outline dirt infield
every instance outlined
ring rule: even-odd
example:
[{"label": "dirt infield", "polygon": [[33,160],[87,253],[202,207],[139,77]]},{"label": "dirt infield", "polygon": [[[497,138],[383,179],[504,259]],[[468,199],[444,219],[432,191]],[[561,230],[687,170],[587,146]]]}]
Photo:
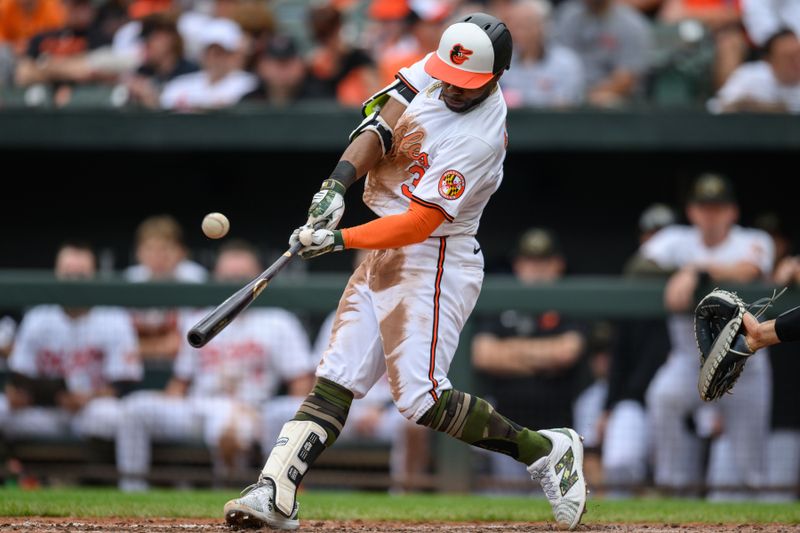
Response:
[{"label": "dirt infield", "polygon": [[[220,520],[198,519],[98,519],[52,518],[16,518],[0,517],[0,531],[35,533],[109,533],[126,532],[183,533],[232,532]],[[383,533],[392,532],[425,533],[434,531],[476,533],[481,532],[496,533],[542,531],[556,531],[553,523],[504,523],[500,522],[466,523],[423,523],[348,521],[330,521],[308,520],[302,523],[300,531],[351,531],[361,533]],[[582,524],[577,530],[583,532],[621,532],[674,533],[682,531],[718,533],[745,533],[749,532],[768,533],[780,533],[798,532],[798,526],[782,524],[649,524]]]}]

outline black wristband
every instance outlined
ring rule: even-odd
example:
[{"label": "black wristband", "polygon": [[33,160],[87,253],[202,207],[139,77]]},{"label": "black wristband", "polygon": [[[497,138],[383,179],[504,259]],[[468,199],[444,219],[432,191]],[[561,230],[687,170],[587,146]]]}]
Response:
[{"label": "black wristband", "polygon": [[800,341],[800,306],[780,314],[775,321],[775,331],[778,339],[782,342]]},{"label": "black wristband", "polygon": [[329,178],[337,181],[343,185],[347,190],[356,180],[357,182],[356,170],[353,164],[348,161],[340,160],[329,177]]}]

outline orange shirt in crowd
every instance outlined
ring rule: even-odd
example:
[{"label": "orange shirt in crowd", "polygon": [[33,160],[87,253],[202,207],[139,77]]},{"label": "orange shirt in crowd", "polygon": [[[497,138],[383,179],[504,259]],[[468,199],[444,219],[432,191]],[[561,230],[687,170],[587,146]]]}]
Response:
[{"label": "orange shirt in crowd", "polygon": [[[60,0],[26,0],[25,2],[18,0],[0,0],[0,42],[12,43],[17,53],[23,53],[27,42],[32,36],[45,31],[56,29],[64,25],[65,17],[64,8]],[[33,10],[28,10],[23,7],[24,3],[33,3]]]},{"label": "orange shirt in crowd", "polygon": [[384,57],[378,60],[379,75],[381,79],[381,87],[386,86],[395,81],[395,75],[399,72],[401,68],[409,67],[426,56],[427,52],[416,51],[405,54],[400,54],[395,57]]},{"label": "orange shirt in crowd", "polygon": [[698,10],[719,8],[732,6],[739,10],[739,0],[683,0],[682,2],[685,8],[692,10]]}]

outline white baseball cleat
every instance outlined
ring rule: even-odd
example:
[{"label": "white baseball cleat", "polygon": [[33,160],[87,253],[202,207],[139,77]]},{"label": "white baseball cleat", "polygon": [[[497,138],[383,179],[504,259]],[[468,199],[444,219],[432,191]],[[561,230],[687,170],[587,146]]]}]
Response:
[{"label": "white baseball cleat", "polygon": [[549,455],[541,458],[526,468],[534,481],[538,480],[552,507],[555,518],[559,528],[573,530],[579,523],[585,510],[587,491],[583,471],[583,451],[582,438],[570,427],[537,431],[552,442],[552,449]]},{"label": "white baseball cleat", "polygon": [[299,527],[298,510],[300,505],[296,504],[290,517],[286,517],[275,508],[273,499],[274,487],[272,479],[260,477],[258,482],[248,487],[242,491],[243,496],[227,502],[224,507],[225,519],[229,526],[240,529],[270,527],[275,529],[294,530]]}]

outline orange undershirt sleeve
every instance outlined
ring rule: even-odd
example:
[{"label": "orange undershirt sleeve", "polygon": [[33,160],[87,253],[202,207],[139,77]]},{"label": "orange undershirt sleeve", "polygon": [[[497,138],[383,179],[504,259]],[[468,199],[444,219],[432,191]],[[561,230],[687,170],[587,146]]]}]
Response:
[{"label": "orange undershirt sleeve", "polygon": [[376,249],[382,249],[397,248],[408,245],[421,242],[430,236],[445,220],[444,213],[440,210],[422,205],[416,202],[411,202],[408,211],[402,214],[383,217],[358,226],[342,229],[342,236],[345,248]]}]

